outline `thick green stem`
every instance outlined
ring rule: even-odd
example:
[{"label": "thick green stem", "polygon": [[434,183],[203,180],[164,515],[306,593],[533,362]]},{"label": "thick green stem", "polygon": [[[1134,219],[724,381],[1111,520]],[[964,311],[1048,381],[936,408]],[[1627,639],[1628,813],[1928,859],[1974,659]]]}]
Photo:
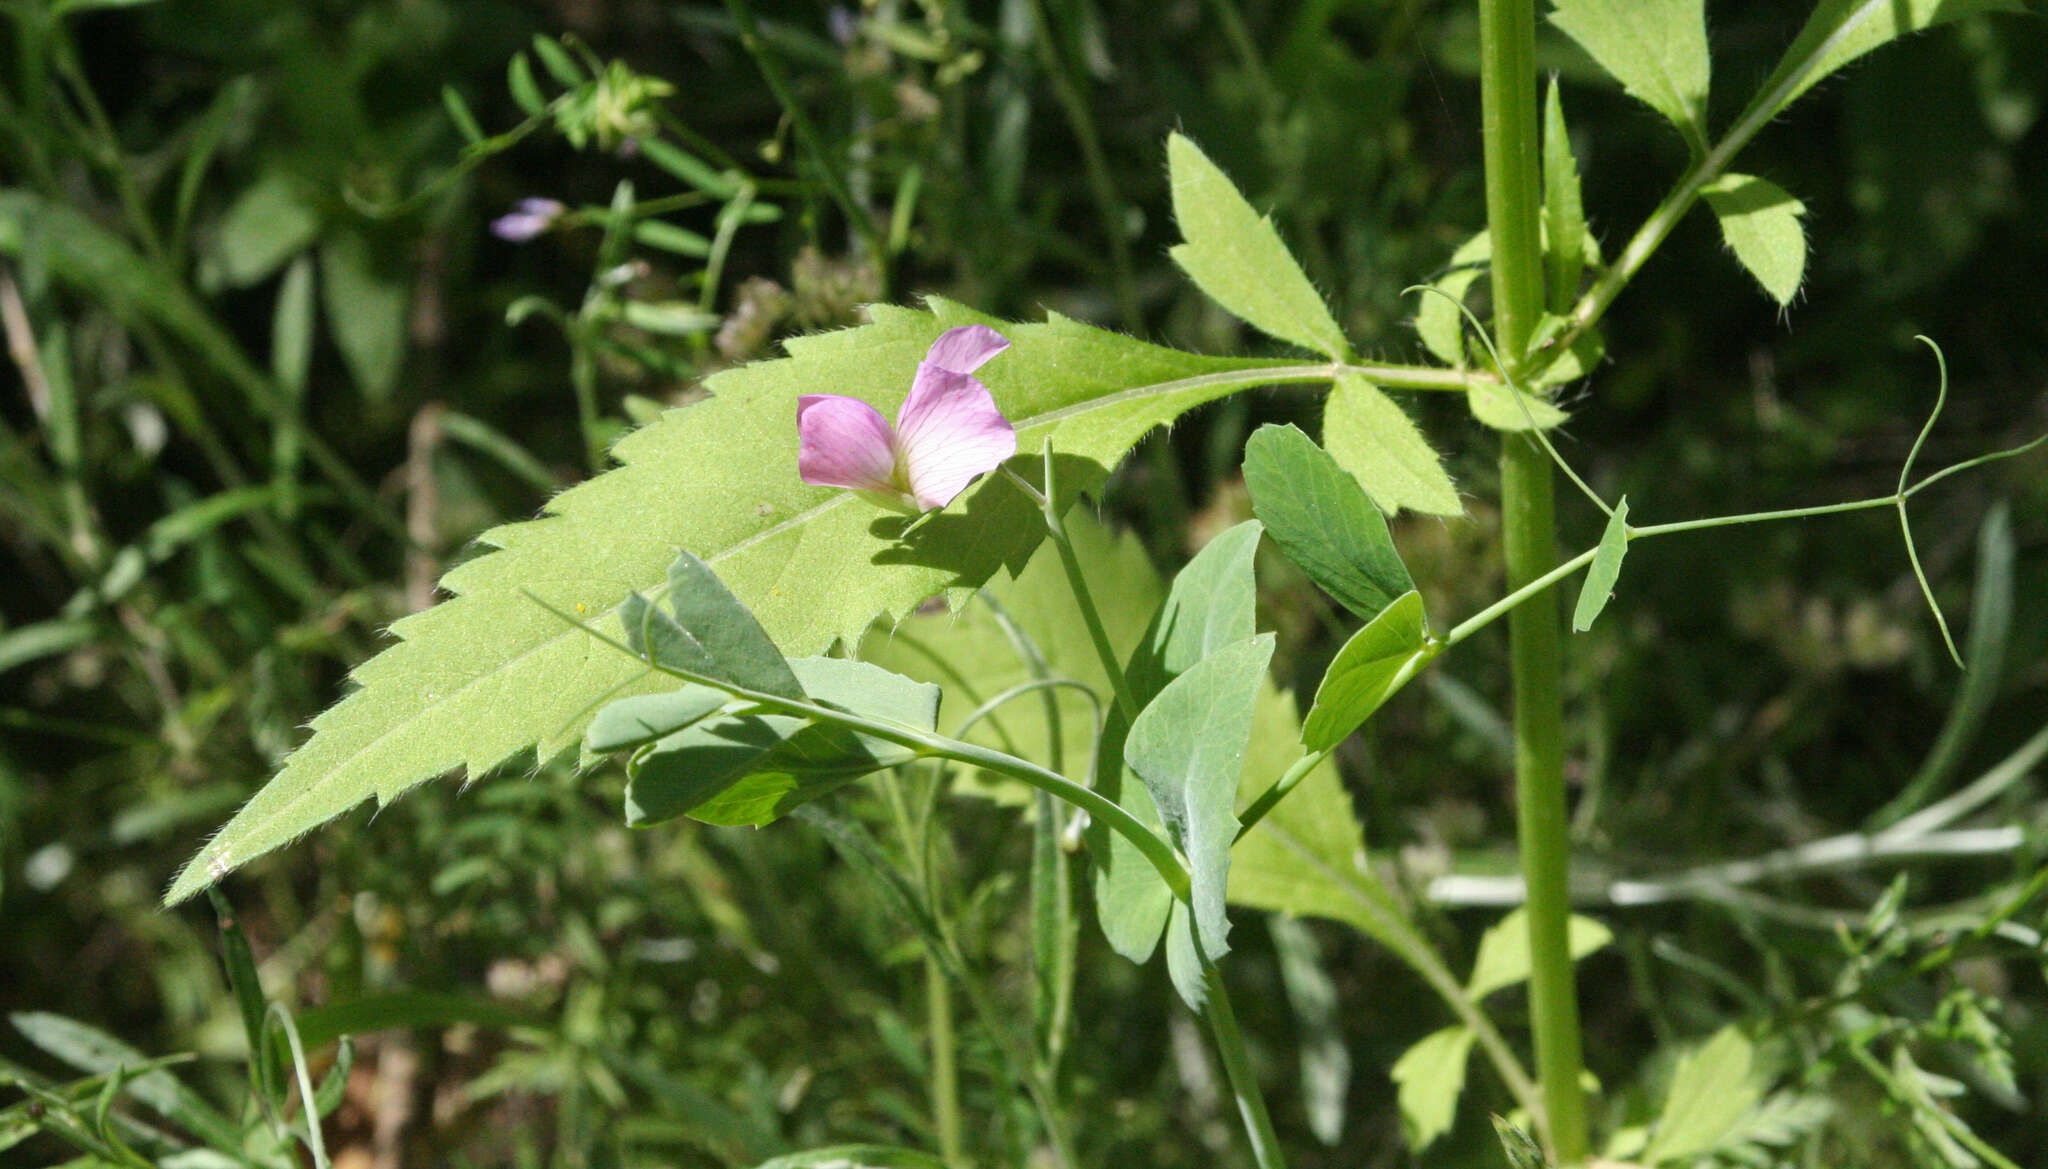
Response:
[{"label": "thick green stem", "polygon": [[[1528,890],[1532,1019],[1547,1138],[1556,1161],[1568,1166],[1583,1163],[1590,1148],[1581,1078],[1583,1061],[1574,972],[1569,946],[1569,837],[1563,776],[1562,625],[1555,604],[1519,606],[1509,614],[1518,823],[1522,867]],[[1538,224],[1540,190],[1533,0],[1480,0],[1482,116],[1489,230],[1495,245],[1491,269],[1496,331],[1512,376],[1525,366],[1531,337],[1543,304],[1543,267]],[[1556,567],[1552,465],[1542,446],[1521,436],[1507,435],[1501,455],[1503,546],[1510,592],[1546,576]]]},{"label": "thick green stem", "polygon": [[[1509,615],[1519,846],[1528,899],[1531,963],[1531,1009],[1538,1070],[1553,1151],[1561,1164],[1577,1165],[1589,1151],[1581,1076],[1583,1061],[1574,969],[1569,947],[1569,827],[1563,777],[1562,623],[1555,603],[1517,606]],[[1510,588],[1518,588],[1550,574],[1556,561],[1552,508],[1553,476],[1548,458],[1535,443],[1510,437],[1502,456],[1503,539]]]}]

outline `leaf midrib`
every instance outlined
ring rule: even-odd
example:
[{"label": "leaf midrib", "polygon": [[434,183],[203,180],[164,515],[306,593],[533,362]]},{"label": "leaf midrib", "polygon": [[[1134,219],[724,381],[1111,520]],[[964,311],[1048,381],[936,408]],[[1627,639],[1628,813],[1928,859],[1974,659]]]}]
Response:
[{"label": "leaf midrib", "polygon": [[[1260,366],[1209,373],[1129,389],[1036,414],[1022,423],[1019,430],[1030,431],[1143,397],[1229,383],[1232,379],[1250,381],[1271,380],[1272,374],[1287,366]],[[482,682],[519,666],[532,656],[547,651],[582,629],[574,627],[532,645],[504,663],[468,678],[435,704],[423,707],[376,735],[324,771],[326,777],[341,773],[364,756]],[[842,492],[757,532],[704,559],[707,564],[717,564],[783,532],[810,521],[846,503],[852,496]],[[318,789],[314,780],[263,819],[266,823],[287,815]],[[181,901],[202,886],[185,889],[186,882],[182,873],[172,889]],[[1323,367],[1298,367],[1303,374],[1285,380],[1320,380],[1307,372]],[[619,609],[616,603],[597,614],[600,620]],[[666,584],[649,589],[652,597],[660,597]],[[186,873],[196,872],[197,857],[186,866]],[[211,865],[229,854],[221,852],[208,859]],[[468,767],[466,760],[455,766]]]}]

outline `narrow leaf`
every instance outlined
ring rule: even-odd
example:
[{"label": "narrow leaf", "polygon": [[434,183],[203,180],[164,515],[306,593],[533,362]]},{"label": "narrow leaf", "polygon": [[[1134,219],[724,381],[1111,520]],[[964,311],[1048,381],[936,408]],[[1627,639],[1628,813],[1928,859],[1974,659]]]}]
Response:
[{"label": "narrow leaf", "polygon": [[1703,0],[1560,0],[1550,19],[1624,86],[1627,92],[1651,106],[1676,126],[1695,150],[1703,153],[1710,68]]},{"label": "narrow leaf", "polygon": [[1222,171],[1190,140],[1176,132],[1169,137],[1167,150],[1175,216],[1186,242],[1170,249],[1173,259],[1208,296],[1234,315],[1271,336],[1314,350],[1340,361],[1349,359],[1350,346],[1322,299],[1287,248],[1271,221],[1256,212]]},{"label": "narrow leaf", "polygon": [[1227,952],[1229,924],[1224,906],[1231,847],[1238,827],[1234,804],[1243,770],[1255,702],[1274,646],[1271,634],[1232,644],[1206,657],[1164,687],[1133,723],[1125,750],[1129,765],[1143,780],[1176,844],[1187,857],[1191,876],[1194,933],[1203,953],[1213,961]]},{"label": "narrow leaf", "polygon": [[[674,688],[671,682],[536,605],[588,615],[600,630],[620,635],[618,608],[629,591],[659,588],[679,546],[701,555],[786,654],[816,654],[838,639],[853,643],[876,617],[899,617],[937,593],[959,603],[1000,567],[1019,568],[1043,537],[1033,502],[999,482],[974,492],[900,542],[901,524],[845,492],[803,484],[796,469],[795,398],[825,385],[894,414],[930,344],[949,327],[978,323],[1000,326],[1013,348],[978,372],[1029,451],[1052,441],[1064,485],[1086,491],[1145,433],[1196,405],[1257,384],[1261,361],[1202,357],[1152,346],[1055,316],[1045,324],[1004,324],[936,299],[927,312],[878,305],[864,327],[791,340],[792,358],[725,370],[706,382],[710,396],[626,437],[613,453],[625,465],[555,496],[546,519],[496,528],[482,538],[500,551],[465,561],[442,581],[454,599],[396,623],[399,642],[354,671],[354,692],[314,720],[314,736],[180,875],[168,898],[181,901],[224,873],[370,798],[389,801],[419,782],[460,767],[476,777],[527,749],[546,760],[579,743],[593,713],[608,699]],[[14,205],[0,195],[0,250],[6,250]]]},{"label": "narrow leaf", "polygon": [[1702,189],[1703,196],[1718,219],[1724,239],[1738,260],[1781,306],[1788,305],[1802,282],[1806,260],[1807,244],[1801,220],[1805,206],[1775,184],[1750,175],[1724,174]]},{"label": "narrow leaf", "polygon": [[444,85],[442,89],[443,105],[451,120],[468,145],[474,146],[484,142],[486,137],[467,101],[453,85]]},{"label": "narrow leaf", "polygon": [[508,89],[516,104],[528,115],[539,115],[545,108],[547,103],[536,82],[529,59],[524,52],[516,52],[508,62]]},{"label": "narrow leaf", "polygon": [[1767,118],[1773,117],[1812,86],[1855,59],[1899,37],[1962,18],[1988,12],[2026,12],[2026,6],[2018,0],[1821,0],[1774,70],[1758,90],[1758,100],[1772,102]]},{"label": "narrow leaf", "polygon": [[1651,1165],[1692,1159],[1711,1150],[1761,1099],[1760,1085],[1752,1078],[1753,1046],[1733,1025],[1720,1030],[1702,1047],[1683,1058],[1676,1069],[1667,1099],[1642,1160]]},{"label": "narrow leaf", "polygon": [[[1528,979],[1531,967],[1526,909],[1517,908],[1485,933],[1482,938],[1467,993],[1474,999]],[[1612,941],[1611,930],[1591,918],[1573,916],[1568,923],[1569,947],[1574,963],[1604,947]]]},{"label": "narrow leaf", "polygon": [[[57,1060],[90,1075],[110,1075],[123,1068],[140,1069],[150,1063],[142,1053],[94,1027],[63,1016],[42,1012],[11,1013],[9,1020],[24,1039]],[[186,1128],[206,1142],[221,1148],[240,1148],[242,1130],[167,1069],[157,1068],[133,1075],[124,1085],[127,1092],[159,1115]]]},{"label": "narrow leaf", "polygon": [[1627,502],[1624,496],[1618,503],[1607,524],[1593,560],[1587,571],[1573,616],[1572,627],[1576,633],[1588,631],[1611,597],[1628,547]]},{"label": "narrow leaf", "polygon": [[1303,745],[1310,751],[1326,751],[1346,739],[1400,687],[1441,651],[1441,645],[1431,640],[1420,594],[1412,590],[1403,594],[1350,638],[1326,671],[1303,729]]},{"label": "narrow leaf", "polygon": [[1589,234],[1583,208],[1579,173],[1563,111],[1557,77],[1553,73],[1546,94],[1542,145],[1544,200],[1542,212],[1544,232],[1548,241],[1545,253],[1550,305],[1561,312],[1576,298],[1587,255],[1585,244]]},{"label": "narrow leaf", "polygon": [[1386,521],[1357,482],[1325,451],[1294,426],[1265,425],[1247,442],[1244,472],[1255,512],[1285,554],[1324,590],[1357,615],[1369,620],[1414,585],[1392,542]]},{"label": "narrow leaf", "polygon": [[1404,508],[1435,515],[1458,516],[1464,510],[1457,492],[1434,450],[1402,408],[1377,387],[1351,374],[1338,377],[1325,403],[1323,437],[1328,453],[1363,486],[1381,512],[1391,515]]},{"label": "narrow leaf", "polygon": [[314,304],[313,265],[308,257],[301,256],[292,262],[280,284],[273,313],[271,356],[273,376],[282,389],[296,397],[304,392],[313,343],[313,316]]},{"label": "narrow leaf", "polygon": [[1411,1150],[1420,1152],[1451,1128],[1465,1081],[1469,1055],[1477,1034],[1465,1026],[1451,1026],[1428,1035],[1405,1052],[1392,1067],[1391,1076],[1396,1085],[1404,1135]]}]

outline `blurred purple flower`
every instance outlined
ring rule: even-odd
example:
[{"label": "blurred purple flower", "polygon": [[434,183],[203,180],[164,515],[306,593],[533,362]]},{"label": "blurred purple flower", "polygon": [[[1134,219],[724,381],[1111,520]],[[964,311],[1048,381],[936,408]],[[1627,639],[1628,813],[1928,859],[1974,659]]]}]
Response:
[{"label": "blurred purple flower", "polygon": [[556,219],[566,211],[565,204],[551,199],[530,197],[519,200],[512,211],[492,221],[490,228],[493,234],[509,242],[520,243],[529,241],[548,230]]},{"label": "blurred purple flower", "polygon": [[869,403],[839,394],[804,395],[798,399],[799,471],[806,484],[847,488],[883,507],[915,514],[945,507],[977,477],[994,470],[1017,451],[1016,431],[996,406],[988,388],[971,374],[1010,345],[1006,337],[982,325],[948,329],[931,347],[919,368],[893,428]]}]

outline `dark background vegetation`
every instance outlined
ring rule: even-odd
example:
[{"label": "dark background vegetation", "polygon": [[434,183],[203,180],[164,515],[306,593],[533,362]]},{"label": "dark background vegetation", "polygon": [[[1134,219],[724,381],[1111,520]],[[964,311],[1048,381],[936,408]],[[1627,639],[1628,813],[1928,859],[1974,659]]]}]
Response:
[{"label": "dark background vegetation", "polygon": [[[644,201],[683,190],[644,155],[541,131],[392,215],[371,214],[448,173],[464,147],[441,99],[451,85],[493,133],[520,122],[505,63],[535,35],[565,34],[670,85],[661,131],[777,181],[781,220],[738,230],[712,308],[764,315],[772,280],[796,306],[753,332],[671,338],[610,325],[588,361],[600,431],[621,427],[787,332],[854,322],[858,302],[939,292],[1008,318],[1055,310],[1197,350],[1261,347],[1173,270],[1162,140],[1182,128],[1275,217],[1352,334],[1375,357],[1417,360],[1407,298],[1482,221],[1474,19],[1463,3],[1247,0],[1238,47],[1214,5],[1188,0],[1024,0],[925,7],[763,3],[770,42],[822,137],[885,217],[914,169],[918,195],[898,251],[880,266],[858,248],[721,7],[686,3],[177,0],[54,16],[22,0],[0,32],[0,266],[20,303],[0,412],[0,1008],[75,1016],[153,1055],[198,1051],[188,1079],[233,1100],[241,1041],[206,907],[156,908],[172,870],[250,792],[470,539],[590,472],[563,331],[505,313],[522,296],[584,302],[603,231],[573,224],[517,245],[486,226],[523,196],[601,209],[624,178]],[[330,1139],[355,1164],[750,1164],[779,1150],[854,1138],[927,1145],[914,945],[807,828],[624,830],[616,774],[554,766],[426,787],[373,818],[364,809],[229,881],[273,994],[305,1010],[403,990],[430,1025],[365,1041]],[[1738,164],[1802,198],[1814,257],[1797,303],[1775,310],[1695,211],[1614,309],[1605,364],[1570,396],[1564,454],[1649,522],[1887,494],[1937,384],[1920,332],[1946,350],[1953,397],[1923,467],[2017,443],[2048,429],[2048,45],[2037,17],[1975,19],[1882,51],[1818,89],[1763,133]],[[1919,598],[1888,510],[1642,545],[1602,626],[1572,642],[1573,755],[1588,864],[1639,874],[1782,847],[1867,824],[1922,762],[1962,685]],[[1828,914],[1857,919],[1892,876],[1877,867],[1758,889],[1758,900],[1607,913],[1624,941],[1586,967],[1590,1065],[1622,1101],[1653,1050],[1827,990],[1842,957]],[[1484,638],[1390,708],[1343,758],[1374,848],[1411,875],[1500,869],[1512,848],[1499,647]],[[1202,1044],[1160,977],[1110,956],[1087,928],[1070,1086],[1090,1164],[1199,1165],[1242,1159]],[[1405,1165],[1386,1067],[1440,1018],[1426,991],[1362,937],[1317,926],[1357,1069],[1342,1143],[1324,1151],[1294,1105],[1296,1031],[1261,927],[1232,967],[1282,1124],[1303,1165]],[[2048,685],[2048,461],[2038,454],[1952,480],[1913,501],[1925,565],[1953,619],[1967,625],[1979,525],[1994,504],[2009,508],[2018,564],[2001,684],[1945,793],[2040,729]],[[1314,420],[1310,395],[1266,390],[1207,409],[1140,448],[1104,501],[1168,569],[1246,504],[1233,477],[1243,436],[1262,419]],[[1595,233],[1617,249],[1686,161],[1679,138],[1549,36],[1543,64],[1560,72]],[[1397,532],[1435,611],[1467,613],[1495,593],[1494,440],[1453,400],[1408,400],[1471,500],[1464,520],[1405,519]],[[2004,1004],[2021,1098],[1973,1097],[1970,1120],[2020,1164],[2048,1163],[2048,1037],[2040,960],[2003,957],[1948,972]],[[1018,970],[1021,842],[1009,812],[963,802],[953,832],[982,962]],[[2018,851],[1912,864],[1908,904],[1930,915],[2022,882],[2040,864],[2042,804],[2023,782],[1984,821],[2026,828]],[[1799,26],[1799,4],[1712,2],[1716,113],[1724,124]],[[965,1038],[970,1131],[993,1164],[1023,1154],[1031,1123],[973,1030]],[[1285,678],[1306,685],[1337,644],[1306,587],[1276,569],[1265,580]],[[1916,1164],[1872,1090],[1841,1088],[1831,1164]],[[277,303],[297,257],[317,256],[320,307],[304,382],[275,370]],[[700,261],[636,246],[626,299],[697,301]],[[1459,1128],[1429,1163],[1494,1165],[1481,1109],[1508,1106],[1479,1071]],[[1424,908],[1451,953],[1466,953],[1494,911]],[[1593,543],[1599,516],[1565,505],[1566,546]],[[41,1137],[3,1155],[54,1164],[60,1146]],[[10,1030],[0,1055],[56,1072]],[[1928,1008],[1934,984],[1887,1001],[1904,1016]],[[669,217],[710,237],[712,205]],[[333,452],[326,471],[289,418]],[[25,382],[24,338],[47,386]]]}]

